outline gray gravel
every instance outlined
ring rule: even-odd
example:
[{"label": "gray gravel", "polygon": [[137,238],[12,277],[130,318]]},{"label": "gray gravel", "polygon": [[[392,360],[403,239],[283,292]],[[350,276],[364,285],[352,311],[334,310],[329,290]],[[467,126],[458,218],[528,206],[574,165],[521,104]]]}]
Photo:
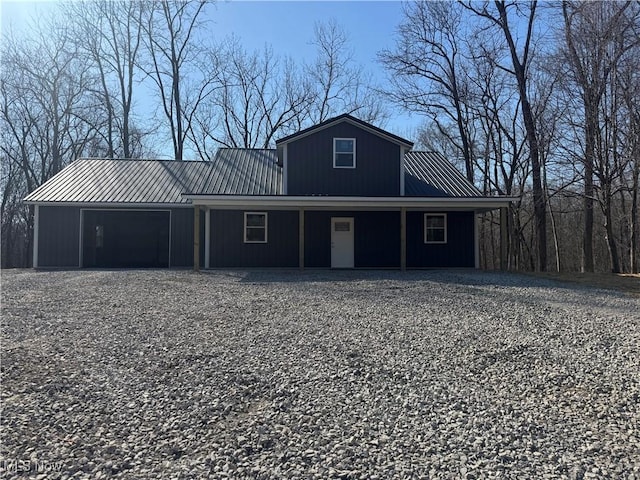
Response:
[{"label": "gray gravel", "polygon": [[57,272],[3,271],[2,276],[2,407],[0,474],[12,478],[343,478],[347,479],[436,478],[640,478],[640,299],[616,293],[510,274],[459,271],[393,272],[303,272],[222,271],[197,274],[186,271],[79,271]]}]

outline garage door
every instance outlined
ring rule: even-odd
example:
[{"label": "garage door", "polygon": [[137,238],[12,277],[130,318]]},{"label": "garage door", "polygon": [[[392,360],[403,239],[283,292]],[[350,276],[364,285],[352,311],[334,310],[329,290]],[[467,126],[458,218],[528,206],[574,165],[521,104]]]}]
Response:
[{"label": "garage door", "polygon": [[82,263],[83,267],[112,268],[160,268],[169,266],[170,218],[170,211],[127,211],[83,210],[83,240]]}]

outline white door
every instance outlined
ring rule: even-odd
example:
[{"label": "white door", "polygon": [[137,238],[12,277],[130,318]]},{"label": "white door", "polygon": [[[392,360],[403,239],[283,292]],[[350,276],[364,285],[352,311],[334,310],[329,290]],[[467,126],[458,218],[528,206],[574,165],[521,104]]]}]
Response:
[{"label": "white door", "polygon": [[331,268],[354,268],[354,234],[353,229],[354,225],[354,221],[353,217],[331,217]]}]

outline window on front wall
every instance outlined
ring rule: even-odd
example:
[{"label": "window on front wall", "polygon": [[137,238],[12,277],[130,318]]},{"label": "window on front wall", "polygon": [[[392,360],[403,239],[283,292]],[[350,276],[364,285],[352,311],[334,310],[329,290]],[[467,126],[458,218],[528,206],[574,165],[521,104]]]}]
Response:
[{"label": "window on front wall", "polygon": [[355,168],[356,164],[356,140],[353,138],[333,138],[334,145],[333,164],[333,168]]},{"label": "window on front wall", "polygon": [[267,212],[245,212],[244,217],[244,243],[267,243]]},{"label": "window on front wall", "polygon": [[424,243],[447,243],[447,218],[446,214],[424,214]]}]

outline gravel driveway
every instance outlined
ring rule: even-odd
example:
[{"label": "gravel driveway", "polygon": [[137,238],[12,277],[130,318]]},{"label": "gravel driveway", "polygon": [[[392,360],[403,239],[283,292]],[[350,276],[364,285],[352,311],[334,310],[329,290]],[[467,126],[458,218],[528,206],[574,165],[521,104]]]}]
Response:
[{"label": "gravel driveway", "polygon": [[43,478],[351,478],[355,479],[428,478],[640,478],[640,299],[616,293],[512,274],[457,271],[393,272],[306,272],[220,271],[197,274],[186,271],[93,271],[35,272],[2,271],[2,408],[0,476]]}]

